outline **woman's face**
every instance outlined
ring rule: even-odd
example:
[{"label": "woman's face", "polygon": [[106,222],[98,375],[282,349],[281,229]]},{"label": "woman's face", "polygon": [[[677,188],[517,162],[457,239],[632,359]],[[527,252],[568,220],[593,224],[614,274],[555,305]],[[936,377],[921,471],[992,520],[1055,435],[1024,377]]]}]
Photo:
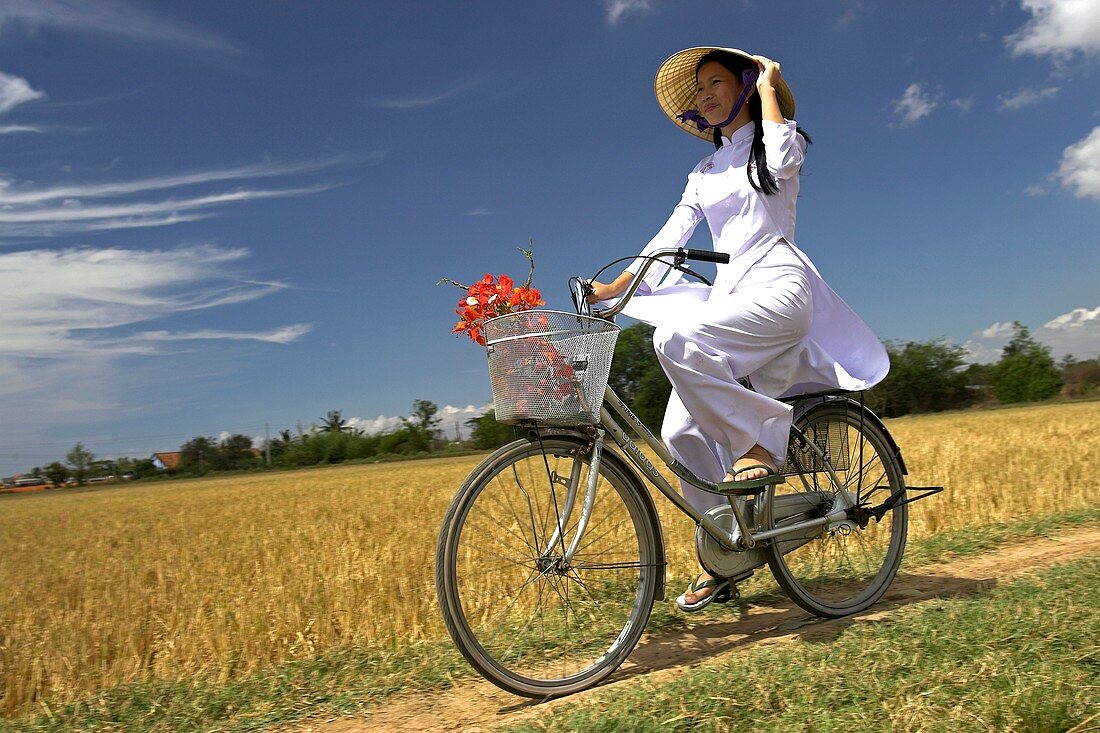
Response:
[{"label": "woman's face", "polygon": [[698,110],[711,125],[715,125],[726,120],[730,114],[734,104],[742,92],[744,86],[738,75],[730,71],[720,64],[712,61],[705,64],[699,69],[697,75],[696,102]]}]

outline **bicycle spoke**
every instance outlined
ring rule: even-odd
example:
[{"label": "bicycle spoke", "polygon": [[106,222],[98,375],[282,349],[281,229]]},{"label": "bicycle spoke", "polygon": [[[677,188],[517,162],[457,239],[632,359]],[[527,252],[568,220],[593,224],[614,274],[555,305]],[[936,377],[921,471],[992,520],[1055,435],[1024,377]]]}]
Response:
[{"label": "bicycle spoke", "polygon": [[[585,510],[585,485],[575,486],[568,518],[563,514],[568,494],[565,479],[573,480],[576,443],[563,450],[563,441],[546,439],[543,446],[518,444],[497,470],[481,468],[459,515],[465,523],[445,553],[441,572],[449,573],[450,600],[440,605],[455,623],[449,627],[467,658],[491,680],[506,688],[532,695],[566,686],[579,689],[618,666],[643,630],[655,590],[655,574],[640,569],[655,566],[656,524],[642,545],[639,518],[647,517],[643,502],[622,480],[610,481],[615,469],[604,464],[596,481],[596,501]],[[580,519],[587,512],[584,534],[577,536]],[[571,560],[564,560],[564,549],[575,545]],[[583,483],[587,462],[577,472]],[[554,534],[558,537],[551,548],[545,545]]]},{"label": "bicycle spoke", "polygon": [[[779,537],[768,550],[771,567],[780,584],[803,608],[824,616],[843,616],[869,606],[883,593],[897,569],[905,539],[906,515],[903,507],[887,513],[883,520],[860,527],[851,519],[835,522],[829,527],[797,537]],[[895,455],[887,451],[891,444],[881,429],[856,408],[846,404],[831,405],[825,404],[806,412],[802,429],[806,439],[829,445],[828,458],[839,462],[823,493],[827,496],[843,491],[859,505],[866,505],[870,498],[881,492],[893,493],[904,482]],[[767,492],[770,501],[791,496],[781,485]],[[816,487],[820,485],[819,474],[799,478]],[[773,520],[770,526],[781,526],[787,520]]]}]

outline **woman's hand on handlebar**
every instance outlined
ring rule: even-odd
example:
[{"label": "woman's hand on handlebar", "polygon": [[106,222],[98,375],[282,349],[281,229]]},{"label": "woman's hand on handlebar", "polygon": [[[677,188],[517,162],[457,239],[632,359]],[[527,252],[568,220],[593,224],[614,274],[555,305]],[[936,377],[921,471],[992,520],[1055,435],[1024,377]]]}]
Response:
[{"label": "woman's hand on handlebar", "polygon": [[633,273],[627,271],[624,272],[612,282],[608,284],[593,280],[588,282],[593,291],[587,298],[589,304],[612,299],[621,295],[629,285],[633,278]]}]

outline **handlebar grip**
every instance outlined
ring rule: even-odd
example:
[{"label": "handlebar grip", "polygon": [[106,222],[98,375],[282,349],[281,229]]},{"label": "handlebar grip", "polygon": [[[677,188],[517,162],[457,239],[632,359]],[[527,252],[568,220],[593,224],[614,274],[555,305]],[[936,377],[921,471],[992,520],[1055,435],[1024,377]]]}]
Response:
[{"label": "handlebar grip", "polygon": [[705,250],[693,249],[683,249],[685,258],[689,260],[727,264],[730,260],[729,254]]}]

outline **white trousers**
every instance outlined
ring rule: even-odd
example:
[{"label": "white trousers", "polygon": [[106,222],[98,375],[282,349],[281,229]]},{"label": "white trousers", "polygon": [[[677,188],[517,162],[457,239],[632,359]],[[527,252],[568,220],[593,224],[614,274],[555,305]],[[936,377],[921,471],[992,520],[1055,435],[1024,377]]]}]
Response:
[{"label": "white trousers", "polygon": [[[814,307],[805,265],[789,247],[780,243],[750,269],[731,293],[712,293],[707,301],[687,305],[677,314],[675,326],[658,325],[653,336],[657,356],[673,387],[660,433],[673,456],[703,479],[720,482],[734,462],[757,443],[769,452],[778,467],[785,461],[792,407],[743,387],[737,382],[801,342],[809,329]],[[725,501],[720,497],[682,482],[681,488],[687,501],[700,512]]]}]

